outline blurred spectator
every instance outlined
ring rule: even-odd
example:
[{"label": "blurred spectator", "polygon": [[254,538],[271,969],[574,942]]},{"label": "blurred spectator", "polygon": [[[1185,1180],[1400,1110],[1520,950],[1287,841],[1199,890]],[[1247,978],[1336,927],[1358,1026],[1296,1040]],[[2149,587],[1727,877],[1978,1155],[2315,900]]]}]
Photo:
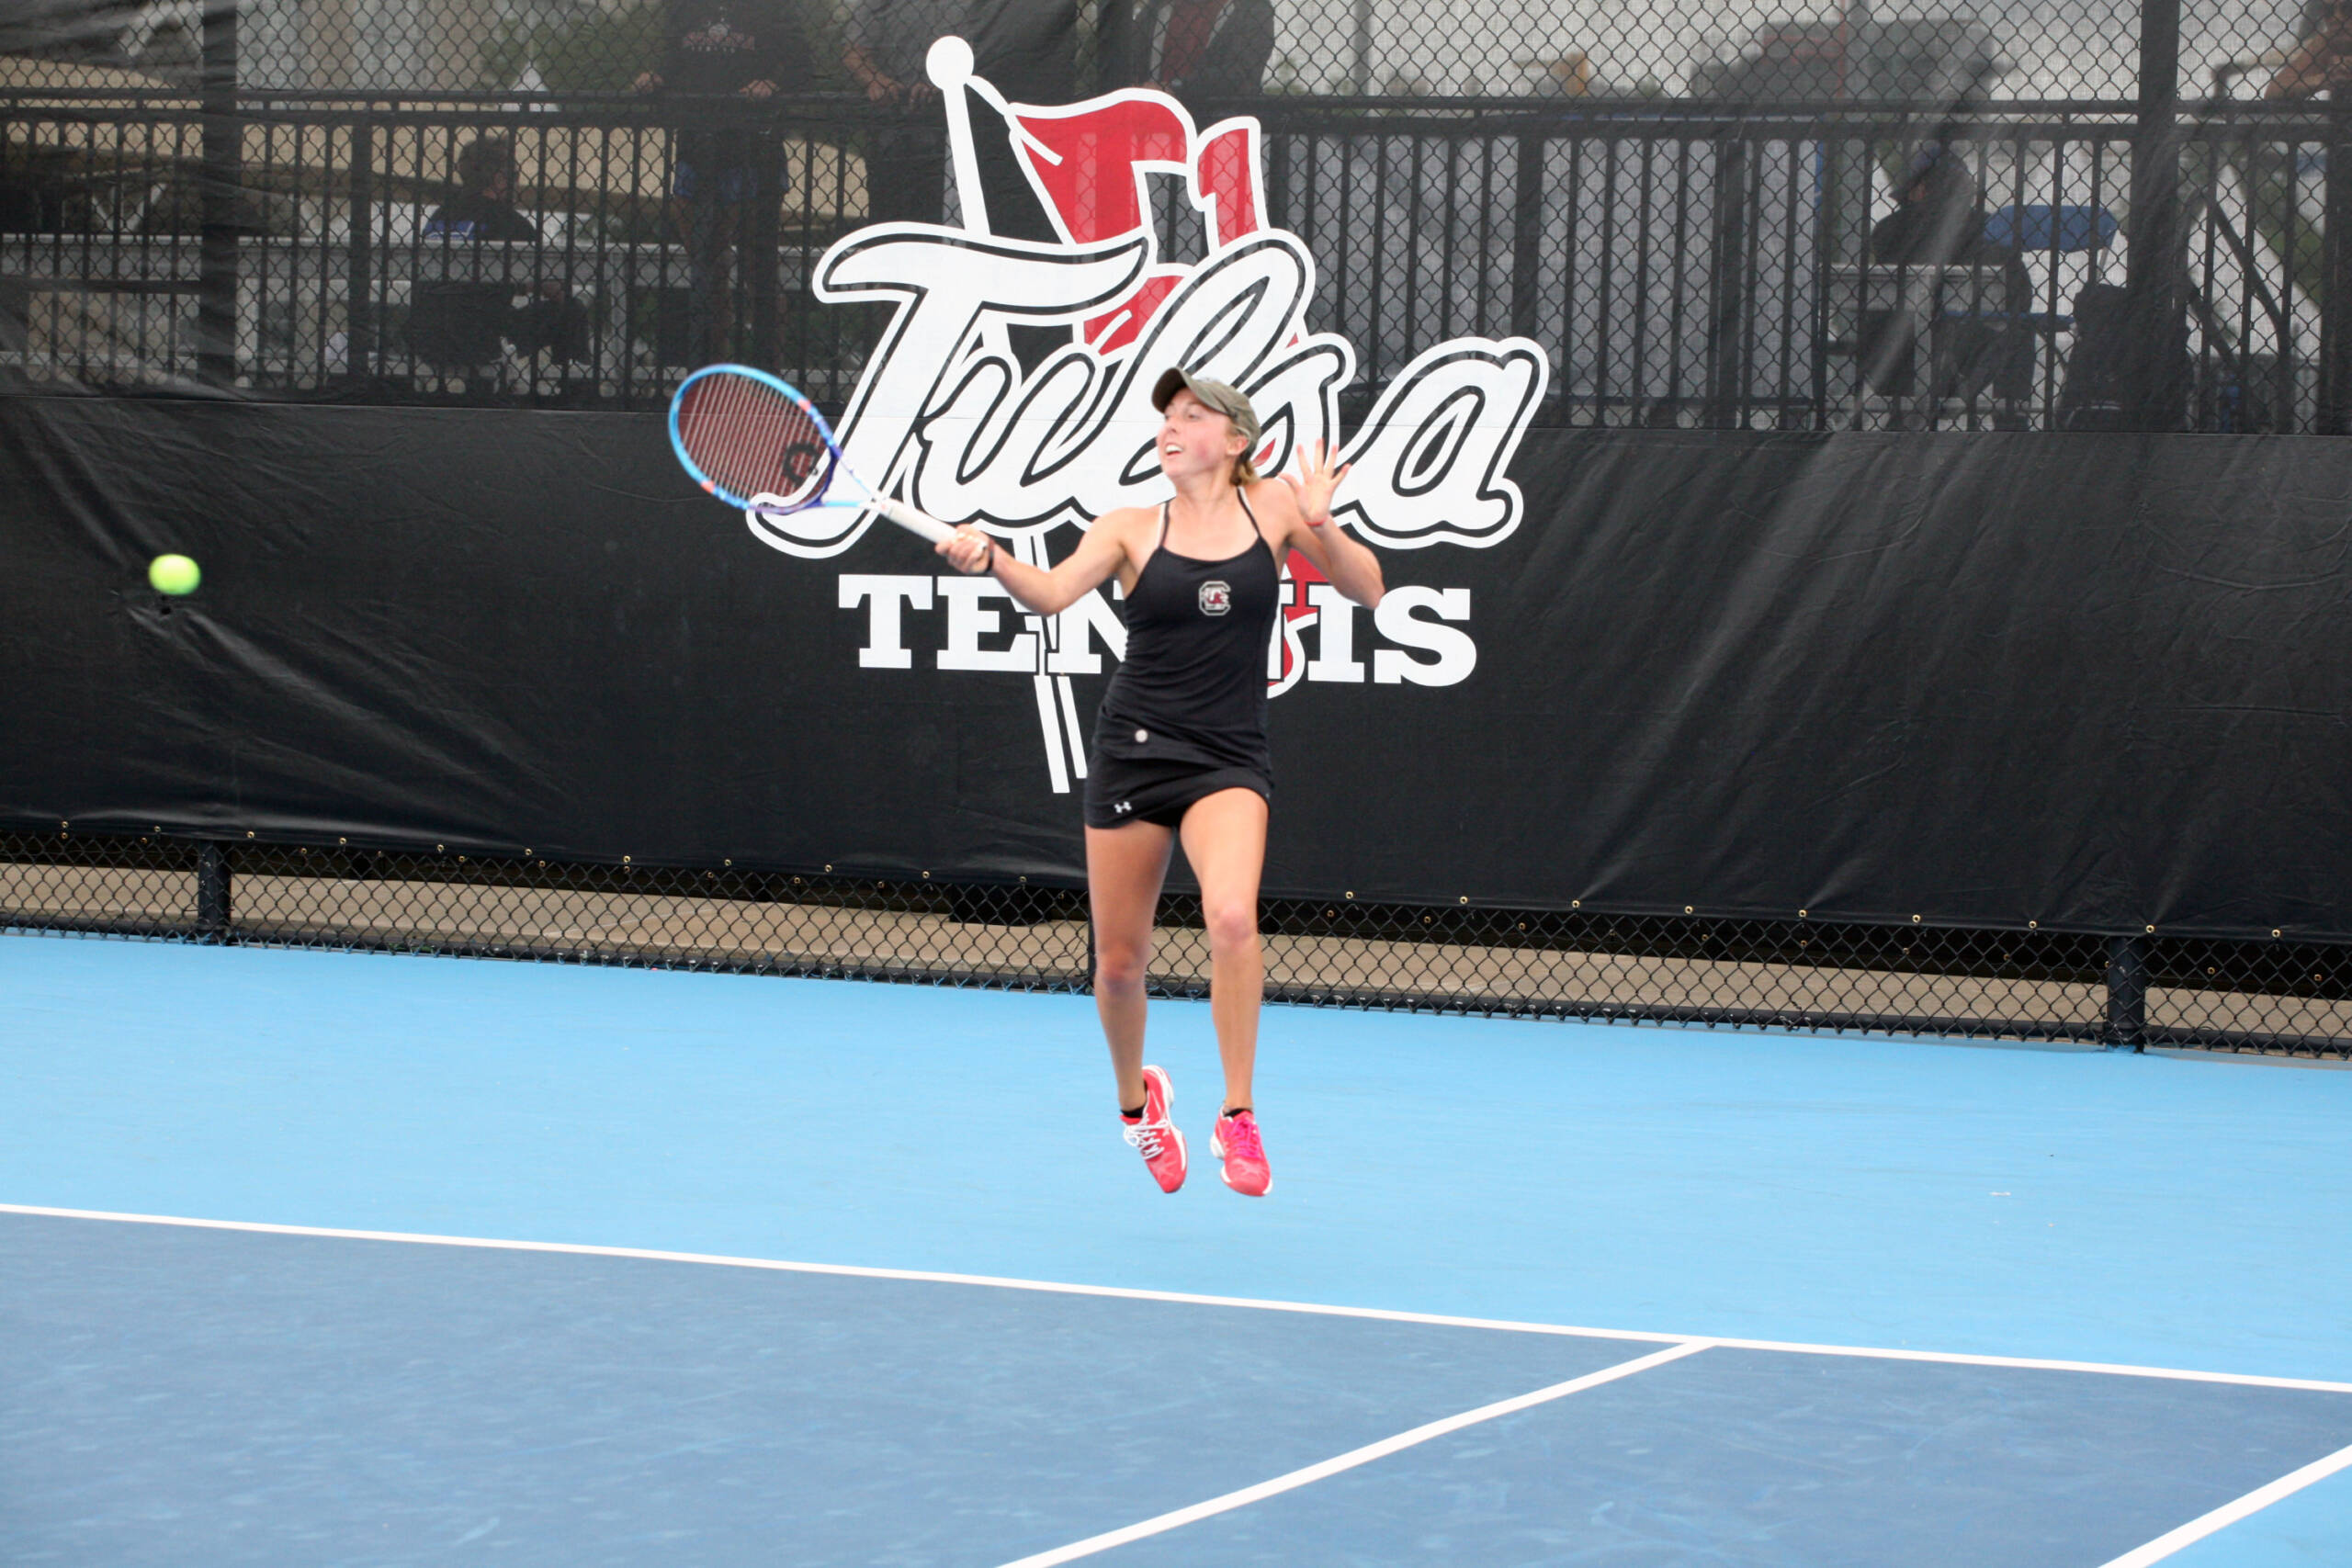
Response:
[{"label": "blurred spectator", "polygon": [[[930,46],[941,36],[961,36],[973,47],[975,72],[1011,102],[1045,106],[1064,105],[1075,96],[1077,13],[1073,0],[852,0],[843,61],[871,102],[908,108],[908,123],[876,135],[868,157],[869,210],[874,218],[938,221],[946,174],[944,130],[937,94],[928,82],[925,62]],[[968,107],[985,118],[976,126],[975,152],[990,231],[1000,236],[1051,241],[1056,233],[1011,151],[1010,141],[985,123],[989,112],[976,103]]]},{"label": "blurred spectator", "polygon": [[1188,104],[1258,95],[1275,39],[1272,0],[1141,0],[1129,23],[1126,56],[1129,81],[1163,88]]},{"label": "blurred spectator", "polygon": [[2309,96],[2321,91],[2338,89],[2352,81],[2352,0],[2318,0],[2306,12],[2303,36],[2264,89],[2263,96],[2273,99]]},{"label": "blurred spectator", "polygon": [[[976,71],[1012,102],[1043,106],[1065,105],[1076,97],[1078,17],[1077,0],[972,0],[967,34],[975,52]],[[999,236],[1048,242],[1057,239],[1056,230],[1012,153],[1010,138],[981,125],[974,141],[990,230]],[[1025,336],[1037,344],[1051,344],[1057,330],[1013,326],[1010,334],[1025,365],[1035,349],[1022,347]],[[975,112],[985,118],[988,112],[975,103]]]},{"label": "blurred spectator", "polygon": [[[501,359],[504,341],[526,355],[545,351],[560,362],[586,358],[588,315],[560,280],[539,281],[524,307],[513,306],[516,287],[503,282],[444,282],[417,285],[413,295],[409,330],[412,347],[421,359],[441,366],[475,367]],[[537,227],[513,201],[517,167],[512,143],[502,136],[479,136],[459,148],[453,164],[459,195],[427,216],[422,231],[426,241],[445,243],[537,243],[542,237]]]},{"label": "blurred spectator", "polygon": [[[707,362],[728,356],[732,320],[732,260],[736,235],[752,198],[764,187],[780,197],[778,150],[773,139],[718,114],[683,116],[684,123],[673,130],[673,220],[683,235],[689,260],[693,351]],[[636,90],[704,98],[732,96],[759,102],[773,98],[786,81],[801,85],[810,47],[788,0],[670,0],[665,17],[665,52],[661,69],[639,76]]]},{"label": "blurred spectator", "polygon": [[453,161],[453,172],[460,194],[426,217],[424,234],[474,242],[533,242],[542,238],[536,224],[514,205],[513,197],[517,167],[512,144],[505,137],[481,135],[460,146]]},{"label": "blurred spectator", "polygon": [[1588,96],[1593,93],[1594,68],[1585,52],[1570,50],[1558,56],[1519,60],[1513,62],[1527,73],[1528,96],[1551,98]]},{"label": "blurred spectator", "polygon": [[846,18],[843,63],[872,104],[902,112],[906,122],[876,130],[867,136],[865,160],[869,220],[940,221],[945,176],[945,138],[937,89],[928,80],[925,57],[938,37],[968,33],[971,23],[969,0],[855,0]]},{"label": "blurred spectator", "polygon": [[[966,36],[973,47],[977,71],[1012,102],[1046,106],[1067,104],[1076,96],[1076,44],[1080,25],[1076,0],[971,0]],[[983,146],[1001,138],[981,137]]]},{"label": "blurred spectator", "polygon": [[[2031,281],[2016,249],[1986,240],[1984,192],[1961,152],[1940,144],[1929,144],[1907,164],[1895,209],[1874,224],[1869,244],[1873,261],[1894,265],[1966,268],[1969,272],[1939,279],[1931,345],[1935,397],[1973,398],[1989,385],[1996,398],[2023,400],[2031,390],[2033,338],[2023,319],[2032,301]],[[1908,317],[1892,311],[1870,313],[1879,318],[1862,333],[1862,361],[1883,390],[1894,390],[1892,367],[1908,360]],[[1986,274],[1998,276],[1998,288],[1986,287]]]}]

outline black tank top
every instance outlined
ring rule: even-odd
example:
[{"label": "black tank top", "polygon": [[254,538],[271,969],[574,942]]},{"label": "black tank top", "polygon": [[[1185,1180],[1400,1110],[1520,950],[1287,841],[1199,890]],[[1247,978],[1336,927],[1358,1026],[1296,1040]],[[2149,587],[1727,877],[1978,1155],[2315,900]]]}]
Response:
[{"label": "black tank top", "polygon": [[[1266,737],[1268,650],[1280,597],[1280,571],[1261,533],[1244,551],[1222,560],[1203,562],[1167,548],[1170,503],[1163,503],[1159,543],[1125,601],[1127,649],[1098,709],[1095,749],[1114,757],[1193,762],[1211,767],[1245,767],[1272,773]],[[1258,523],[1244,495],[1238,498],[1256,535]]]}]

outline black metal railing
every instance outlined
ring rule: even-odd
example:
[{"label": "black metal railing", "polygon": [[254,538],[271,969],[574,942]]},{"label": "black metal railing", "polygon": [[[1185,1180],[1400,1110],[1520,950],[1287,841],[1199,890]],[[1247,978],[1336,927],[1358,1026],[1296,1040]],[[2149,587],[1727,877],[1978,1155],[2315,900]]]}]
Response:
[{"label": "black metal railing", "polygon": [[[2352,175],[2331,178],[2328,148],[2352,136],[2332,108],[2220,101],[2159,121],[2124,111],[2005,116],[1664,104],[1369,111],[1312,99],[1261,99],[1269,218],[1305,240],[1319,274],[1310,323],[1356,345],[1362,401],[1432,344],[1464,333],[1532,337],[1553,361],[1546,423],[1791,429],[2169,429],[2323,432],[2345,428],[2352,376],[2325,370],[2352,343],[2352,272],[2327,237],[2337,207],[2352,230]],[[462,108],[241,102],[233,137],[196,103],[128,102],[0,108],[0,376],[35,389],[153,389],[223,384],[257,396],[655,407],[691,367],[728,356],[772,366],[825,399],[846,393],[881,325],[880,307],[817,304],[808,279],[827,245],[881,209],[945,220],[956,208],[934,159],[909,193],[906,147],[937,128],[845,99],[691,107],[616,98],[583,106]],[[1926,147],[1958,170],[1968,243],[1918,258],[1888,243],[1894,193]],[[489,241],[435,220],[460,197],[457,164],[476,141],[510,149],[515,227]],[[1164,254],[1182,260],[1203,250],[1202,214],[1169,185],[1157,193]],[[684,200],[679,163],[721,142],[731,202]]]},{"label": "black metal railing", "polygon": [[[208,201],[207,117],[192,108],[149,106],[14,113],[0,148],[0,175],[23,195],[0,225],[0,338],[19,385],[153,389],[215,383],[262,395],[634,406],[661,399],[688,367],[731,355],[792,367],[820,390],[862,353],[861,312],[808,308],[808,261],[865,211],[857,129],[810,118],[720,116],[685,129],[641,106],[594,115],[316,107],[241,114],[226,236]],[[507,149],[510,228],[475,227],[455,171],[476,142]],[[733,200],[695,207],[676,197],[680,146],[695,135],[729,137]],[[206,300],[229,300],[225,368],[207,370]]]},{"label": "black metal railing", "polygon": [[[1589,1020],[2011,1039],[2340,1057],[2352,1055],[2352,946],[2274,936],[2247,942],[2132,933],[1978,929],[1685,914],[1374,904],[1343,897],[1265,900],[1261,920],[1269,997],[1292,1003]],[[1091,940],[1083,890],[1074,886],[868,877],[834,865],[792,870],[555,863],[527,849],[499,855],[172,836],[90,835],[66,827],[0,834],[0,930],[387,951],[1080,991],[1091,984]],[[1163,902],[1150,985],[1159,995],[1204,996],[1210,960],[1196,900],[1173,895]]]}]

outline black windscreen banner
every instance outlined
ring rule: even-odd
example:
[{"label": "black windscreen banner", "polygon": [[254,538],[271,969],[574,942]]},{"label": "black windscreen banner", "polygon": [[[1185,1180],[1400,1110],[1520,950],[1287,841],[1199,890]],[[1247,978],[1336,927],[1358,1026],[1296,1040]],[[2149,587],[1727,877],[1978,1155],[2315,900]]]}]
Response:
[{"label": "black windscreen banner", "polygon": [[[1898,920],[2177,934],[2352,936],[2350,447],[2297,437],[1986,434],[1939,435],[1536,428],[1509,463],[1525,506],[1510,527],[1382,549],[1389,597],[1365,611],[1304,574],[1286,581],[1281,646],[1270,650],[1276,784],[1268,892],[1494,907]],[[6,556],[0,812],[10,823],[619,861],[998,880],[1082,876],[1077,770],[1120,635],[1110,597],[1042,621],[886,525],[826,556],[776,549],[682,478],[657,415],[25,397],[0,398],[0,536]],[[201,590],[167,601],[145,584],[147,560],[169,550],[202,564]]]}]

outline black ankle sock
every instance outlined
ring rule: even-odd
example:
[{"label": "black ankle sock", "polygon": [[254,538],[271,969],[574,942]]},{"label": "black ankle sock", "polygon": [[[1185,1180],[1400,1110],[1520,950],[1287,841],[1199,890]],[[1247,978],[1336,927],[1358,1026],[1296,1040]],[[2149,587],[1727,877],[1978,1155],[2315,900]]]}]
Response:
[{"label": "black ankle sock", "polygon": [[1148,1102],[1144,1105],[1140,1105],[1131,1110],[1123,1109],[1120,1113],[1123,1118],[1129,1121],[1140,1121],[1143,1117],[1148,1107]]},{"label": "black ankle sock", "polygon": [[1254,1112],[1250,1106],[1245,1105],[1240,1107],[1229,1107],[1223,1111],[1221,1114],[1225,1119],[1242,1114],[1250,1114],[1254,1118]]}]

